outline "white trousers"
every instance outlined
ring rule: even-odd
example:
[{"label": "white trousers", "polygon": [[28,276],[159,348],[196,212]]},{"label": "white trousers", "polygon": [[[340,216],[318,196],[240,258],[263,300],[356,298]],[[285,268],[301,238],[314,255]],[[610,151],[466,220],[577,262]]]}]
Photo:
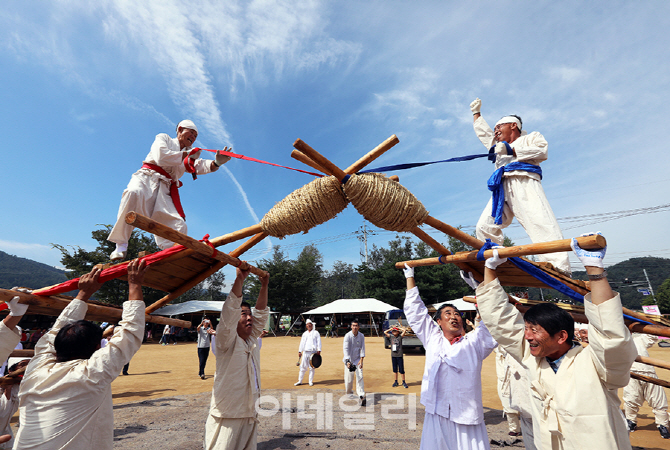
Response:
[{"label": "white trousers", "polygon": [[[186,224],[177,211],[171,198],[168,184],[158,174],[150,175],[138,170],[132,177],[127,187],[123,192],[116,223],[107,239],[112,242],[119,244],[128,243],[134,227],[125,223],[125,217],[128,212],[134,211],[182,233],[187,235],[187,228]],[[166,249],[172,246],[173,242],[155,235],[156,244],[162,249]]]},{"label": "white trousers", "polygon": [[490,446],[485,423],[483,422],[477,425],[463,425],[454,422],[437,414],[425,413],[423,428],[421,439],[420,450],[490,450]]},{"label": "white trousers", "polygon": [[[627,419],[637,423],[637,414],[645,399],[653,411],[655,418],[656,425],[668,426],[668,404],[664,389],[660,386],[654,384],[631,378],[628,385],[623,389],[623,397],[625,409],[625,415]],[[648,373],[643,374],[657,379],[656,374]]]},{"label": "white trousers", "polygon": [[303,379],[305,372],[309,369],[309,384],[313,383],[314,376],[315,370],[310,364],[310,358],[315,352],[303,352],[300,365],[299,372],[298,382],[301,383]]},{"label": "white trousers", "polygon": [[355,372],[351,372],[345,365],[344,372],[344,378],[346,394],[353,394],[353,385],[354,373],[356,378],[356,392],[359,397],[363,397],[365,396],[363,375],[363,371],[357,365]]},{"label": "white trousers", "polygon": [[258,422],[252,418],[242,418],[238,419],[222,418],[217,418],[209,414],[206,423],[204,441],[204,450],[256,450],[257,446],[257,426]]},{"label": "white trousers", "polygon": [[[492,199],[490,199],[479,220],[476,227],[476,237],[481,240],[488,238],[501,246],[504,238],[502,230],[511,224],[514,216],[525,230],[533,243],[564,239],[562,233],[544,192],[541,182],[526,176],[503,177],[503,187],[505,194],[505,199],[501,225],[495,225],[495,219],[491,216],[492,208]],[[571,271],[567,252],[538,255],[538,260],[549,262],[555,267],[566,272],[570,273]]]}]

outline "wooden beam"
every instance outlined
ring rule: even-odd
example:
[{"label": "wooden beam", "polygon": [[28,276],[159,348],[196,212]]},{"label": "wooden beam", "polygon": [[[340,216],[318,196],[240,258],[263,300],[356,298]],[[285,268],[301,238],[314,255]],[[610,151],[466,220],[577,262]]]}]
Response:
[{"label": "wooden beam", "polygon": [[326,175],[331,175],[333,174],[318,164],[302,152],[296,149],[294,149],[291,154],[291,157],[325,174]]},{"label": "wooden beam", "polygon": [[666,369],[670,370],[670,362],[665,361],[653,358],[638,355],[634,361],[650,365],[657,367]]},{"label": "wooden beam", "polygon": [[437,219],[429,215],[424,222],[425,224],[429,225],[438,230],[444,233],[457,239],[465,244],[477,249],[481,248],[484,244],[484,242],[477,239],[464,232]]},{"label": "wooden beam", "polygon": [[[41,314],[53,316],[59,316],[62,311],[68,306],[71,300],[53,296],[51,297],[39,296],[31,294],[4,289],[0,289],[0,300],[8,301],[17,296],[19,297],[19,303],[30,305],[27,314]],[[88,306],[85,320],[96,321],[119,322],[122,317],[123,309],[86,302]],[[163,325],[167,324],[185,328],[191,328],[191,322],[169,318],[161,316],[153,316],[146,314],[145,319],[146,322],[159,324]]]},{"label": "wooden beam", "polygon": [[126,216],[125,220],[127,224],[137,227],[148,232],[162,237],[171,241],[176,242],[196,252],[227,264],[239,267],[243,270],[249,270],[254,274],[260,277],[267,277],[267,272],[241,261],[237,258],[213,249],[205,243],[192,238],[169,227],[135,212],[131,211]]},{"label": "wooden beam", "polygon": [[317,164],[333,175],[341,182],[347,174],[325,157],[300,139],[298,139],[293,143],[293,147],[305,154]]},{"label": "wooden beam", "polygon": [[630,374],[631,378],[633,378],[646,382],[653,384],[655,384],[666,388],[670,388],[670,382],[666,381],[660,379],[642,375],[632,372]]},{"label": "wooden beam", "polygon": [[[203,281],[226,265],[224,262],[218,262],[211,267],[211,268],[188,281],[175,290],[154,303],[145,308],[147,313],[151,313],[168,304],[175,299],[180,296],[199,283]],[[264,233],[259,233],[231,252],[230,253],[231,256],[238,257],[246,251],[264,239],[268,235]]]},{"label": "wooden beam", "polygon": [[[540,243],[536,243],[497,249],[498,253],[501,258],[515,257],[558,252],[572,251],[570,244],[572,239],[564,239],[553,241]],[[443,263],[451,263],[477,261],[477,255],[478,251],[470,251],[447,256],[440,258],[428,258],[411,261],[405,261],[396,263],[396,268],[403,268],[406,263],[411,267],[435,265]],[[593,235],[576,238],[580,246],[584,249],[592,250],[605,248],[606,243],[605,238],[600,235]],[[487,250],[483,253],[485,258],[489,258],[493,256],[493,250]]]},{"label": "wooden beam", "polygon": [[361,170],[366,166],[398,143],[399,143],[399,140],[395,134],[388,138],[353,164],[344,171],[344,172],[348,174],[352,174],[356,173]]},{"label": "wooden beam", "polygon": [[[411,232],[421,240],[431,247],[432,249],[436,251],[441,255],[451,255],[451,252],[445,247],[430,236],[424,231],[418,227],[415,227]],[[404,264],[403,266],[400,268],[404,268]]]}]

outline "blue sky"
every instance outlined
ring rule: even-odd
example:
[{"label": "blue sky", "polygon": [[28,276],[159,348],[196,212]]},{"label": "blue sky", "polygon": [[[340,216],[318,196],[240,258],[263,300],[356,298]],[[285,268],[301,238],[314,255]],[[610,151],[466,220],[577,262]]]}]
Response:
[{"label": "blue sky", "polygon": [[[101,0],[96,2],[70,0],[10,2],[0,10],[0,58],[1,66],[4,194],[1,201],[0,251],[59,266],[59,254],[50,243],[93,248],[90,232],[99,224],[114,223],[122,191],[158,133],[173,133],[176,122],[189,117],[200,127],[198,146],[217,149],[231,144],[236,152],[284,165],[305,168],[290,157],[293,141],[299,137],[344,168],[394,133],[401,142],[371,166],[441,159],[484,151],[472,129],[469,104],[476,96],[483,100],[482,114],[492,123],[505,114],[520,114],[528,131],[540,131],[549,142],[549,159],[543,164],[544,188],[566,237],[600,229],[610,242],[606,262],[613,263],[637,256],[670,257],[668,206],[651,213],[645,209],[669,204],[670,183],[667,138],[670,120],[670,3],[663,1],[636,2],[386,1],[142,1]],[[313,179],[308,175],[235,159],[217,173],[185,181],[181,193],[191,236],[220,235],[258,223],[265,213],[288,194]],[[493,167],[485,160],[429,166],[397,173],[435,218],[471,232],[489,196],[485,183]],[[293,259],[306,243],[316,243],[329,270],[335,260],[359,264],[361,245],[355,233],[365,223],[351,205],[343,214],[303,235],[267,240],[246,255],[250,259],[267,257],[272,244],[281,244]],[[531,242],[518,224],[507,231],[517,245]],[[396,234],[383,231],[369,237],[368,244],[383,245]],[[609,212],[638,210],[642,213],[625,217]]]}]

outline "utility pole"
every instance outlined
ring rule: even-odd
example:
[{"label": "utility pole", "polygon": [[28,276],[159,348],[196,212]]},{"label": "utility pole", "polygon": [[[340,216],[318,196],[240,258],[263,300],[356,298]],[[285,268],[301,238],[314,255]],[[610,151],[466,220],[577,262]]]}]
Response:
[{"label": "utility pole", "polygon": [[359,236],[359,240],[360,240],[365,243],[364,244],[364,249],[365,263],[367,266],[368,262],[368,256],[367,235],[368,234],[365,222],[364,225],[360,228],[362,236]]},{"label": "utility pole", "polygon": [[653,299],[655,304],[657,305],[657,301],[656,301],[654,292],[651,284],[647,274],[646,269],[643,268],[643,272],[644,272],[647,283]]}]

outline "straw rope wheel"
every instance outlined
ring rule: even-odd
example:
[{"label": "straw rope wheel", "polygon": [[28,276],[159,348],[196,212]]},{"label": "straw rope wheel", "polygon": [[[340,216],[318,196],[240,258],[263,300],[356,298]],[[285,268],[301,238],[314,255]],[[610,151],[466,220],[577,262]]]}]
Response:
[{"label": "straw rope wheel", "polygon": [[378,173],[366,173],[353,176],[344,185],[345,193],[358,212],[374,225],[387,230],[399,232],[408,232],[424,222],[429,213],[418,199],[406,188],[397,182],[393,181]]},{"label": "straw rope wheel", "polygon": [[345,196],[340,183],[335,177],[330,176],[317,179],[294,191],[274,206],[262,219],[260,225],[263,231],[269,235],[280,238],[300,232],[306,233],[312,228],[333,218],[347,207],[348,202]]}]

